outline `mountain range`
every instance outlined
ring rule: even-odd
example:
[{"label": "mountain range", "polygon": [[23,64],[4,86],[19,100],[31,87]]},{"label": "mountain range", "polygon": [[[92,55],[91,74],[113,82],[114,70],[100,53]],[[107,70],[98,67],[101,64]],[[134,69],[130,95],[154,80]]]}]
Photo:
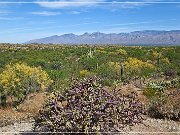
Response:
[{"label": "mountain range", "polygon": [[45,44],[110,44],[129,45],[180,45],[180,30],[163,31],[153,30],[145,30],[143,31],[136,31],[128,33],[113,33],[107,34],[98,32],[90,33],[85,33],[81,35],[76,35],[71,33],[69,34],[59,35],[61,36],[56,35],[39,39],[31,40],[25,43],[26,44],[34,43]]}]

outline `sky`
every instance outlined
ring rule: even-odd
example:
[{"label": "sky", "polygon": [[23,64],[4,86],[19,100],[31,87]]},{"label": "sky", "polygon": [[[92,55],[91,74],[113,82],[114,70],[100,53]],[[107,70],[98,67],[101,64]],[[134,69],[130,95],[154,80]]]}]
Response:
[{"label": "sky", "polygon": [[78,35],[82,34],[86,32],[91,33],[95,32],[112,33],[117,33],[137,31],[146,30],[180,30],[180,0],[113,0],[0,0],[0,43],[23,43],[30,40],[35,39],[46,37],[54,35],[60,35],[69,33],[73,33]]}]

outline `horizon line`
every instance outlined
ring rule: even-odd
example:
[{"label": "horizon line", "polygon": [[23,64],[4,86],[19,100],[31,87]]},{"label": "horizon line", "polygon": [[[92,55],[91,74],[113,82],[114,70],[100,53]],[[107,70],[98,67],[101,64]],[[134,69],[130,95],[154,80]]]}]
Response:
[{"label": "horizon line", "polygon": [[[162,31],[167,32],[176,31],[180,31],[180,29],[164,30],[152,29],[153,30],[147,29],[143,29],[145,30],[135,30],[124,32],[102,32],[98,31],[90,32],[82,32],[81,34],[77,34],[74,32],[70,32],[59,34],[61,35],[68,34],[81,35],[86,33],[90,34],[97,33],[109,34],[113,34],[126,33],[138,32],[149,31],[160,31],[164,32]],[[56,34],[52,36],[58,35]]]}]

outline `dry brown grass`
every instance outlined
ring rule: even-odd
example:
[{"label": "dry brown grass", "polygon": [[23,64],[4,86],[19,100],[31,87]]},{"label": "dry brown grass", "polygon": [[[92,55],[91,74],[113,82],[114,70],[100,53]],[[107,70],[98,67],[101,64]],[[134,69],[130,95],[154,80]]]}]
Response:
[{"label": "dry brown grass", "polygon": [[18,106],[18,109],[16,109],[12,107],[9,106],[5,108],[1,108],[0,111],[0,126],[8,125],[9,124],[23,120],[26,120],[36,115],[43,106],[43,105],[45,102],[46,97],[45,93],[37,93],[33,94],[30,94],[25,102]]},{"label": "dry brown grass", "polygon": [[37,114],[39,110],[40,109],[42,108],[44,103],[45,103],[45,99],[46,95],[43,93],[37,93],[35,94],[31,94],[28,98],[24,103],[18,106],[18,111],[23,112],[34,114]]},{"label": "dry brown grass", "polygon": [[126,84],[128,85],[124,85],[116,88],[116,90],[119,94],[123,94],[123,95],[127,96],[133,93],[136,93],[137,94],[137,98],[140,102],[144,104],[144,105],[147,104],[148,100],[146,97],[145,95],[144,97],[143,90],[144,89],[137,88],[135,85],[131,84]]}]

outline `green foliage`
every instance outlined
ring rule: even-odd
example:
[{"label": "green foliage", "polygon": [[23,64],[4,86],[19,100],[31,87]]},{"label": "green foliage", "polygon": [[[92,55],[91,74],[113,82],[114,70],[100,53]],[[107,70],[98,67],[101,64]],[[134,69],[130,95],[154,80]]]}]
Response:
[{"label": "green foliage", "polygon": [[87,56],[89,57],[85,56],[82,56],[80,60],[81,64],[82,64],[84,69],[92,71],[92,70],[97,69],[98,61],[99,60],[95,57],[91,57]]},{"label": "green foliage", "polygon": [[120,63],[116,62],[110,62],[100,65],[96,71],[97,75],[101,77],[103,81],[103,84],[107,86],[109,86],[113,85],[113,82],[119,80],[121,80],[122,79],[121,70],[122,67],[121,67]]},{"label": "green foliage", "polygon": [[0,95],[6,97],[8,96],[16,98],[16,102],[18,103],[23,102],[27,95],[32,92],[37,91],[44,90],[48,88],[48,87],[52,82],[48,75],[45,71],[43,71],[41,67],[31,67],[24,63],[16,63],[14,64],[10,64],[6,65],[4,69],[0,75]]},{"label": "green foliage", "polygon": [[97,70],[98,76],[99,74],[102,78],[119,79],[120,77],[120,70],[121,68],[119,63],[115,62],[110,62],[103,64],[100,66],[99,67]]},{"label": "green foliage", "polygon": [[51,70],[61,70],[62,69],[62,65],[61,62],[57,62],[55,61],[51,63],[50,66]]},{"label": "green foliage", "polygon": [[116,93],[111,93],[103,89],[96,78],[90,78],[76,83],[67,91],[62,95],[58,93],[52,94],[44,108],[40,111],[39,115],[35,117],[35,124],[34,129],[38,132],[81,132],[89,134],[89,132],[117,132],[122,131],[123,128],[127,126],[131,126],[142,122],[143,108],[140,102],[135,99],[135,95],[126,97],[122,95],[116,95]]},{"label": "green foliage", "polygon": [[143,94],[149,98],[151,98],[155,96],[160,95],[165,92],[165,90],[169,89],[170,88],[179,88],[180,80],[179,78],[175,78],[171,80],[167,80],[152,82],[148,82],[150,83],[146,84],[146,87],[144,91],[143,90]]},{"label": "green foliage", "polygon": [[[173,70],[177,76],[180,75],[180,46],[160,47],[153,47],[131,46],[132,47],[124,46],[98,46],[91,46],[83,45],[79,46],[61,45],[36,45],[32,44],[30,45],[0,45],[0,72],[2,71],[4,66],[10,62],[15,63],[21,61],[26,63],[31,66],[35,66],[36,67],[41,66],[57,84],[61,80],[62,82],[66,82],[62,80],[69,80],[72,78],[80,78],[80,71],[85,70],[91,73],[101,76],[106,84],[110,84],[117,80],[123,80],[130,81],[130,79],[137,77],[149,77],[158,73],[164,73],[168,70]],[[121,66],[117,71],[113,65],[110,66],[107,64],[112,62],[117,63]],[[123,77],[122,75],[120,70],[123,70]],[[157,65],[157,60],[160,62]]]}]

